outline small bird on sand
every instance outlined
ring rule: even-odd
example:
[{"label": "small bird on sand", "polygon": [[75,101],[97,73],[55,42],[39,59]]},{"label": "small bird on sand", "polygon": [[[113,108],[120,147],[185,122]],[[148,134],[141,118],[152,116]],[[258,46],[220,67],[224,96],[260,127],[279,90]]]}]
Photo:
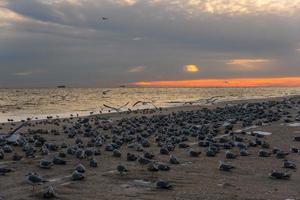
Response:
[{"label": "small bird on sand", "polygon": [[224,171],[232,171],[230,170],[235,169],[235,167],[231,165],[227,164],[226,165],[223,161],[219,161],[219,168],[218,166],[219,170]]},{"label": "small bird on sand", "polygon": [[56,198],[58,196],[55,191],[53,187],[51,186],[50,186],[46,188],[43,194],[43,197],[47,199]]},{"label": "small bird on sand", "polygon": [[172,189],[173,187],[169,182],[162,180],[157,180],[159,181],[155,182],[155,187],[158,189]]},{"label": "small bird on sand", "polygon": [[4,167],[0,167],[0,175],[5,175],[7,173],[12,172],[12,169]]},{"label": "small bird on sand", "polygon": [[29,182],[32,186],[32,191],[34,191],[36,185],[40,185],[46,182],[48,182],[48,181],[42,178],[39,174],[35,173],[30,173],[26,175],[26,179],[28,183]]},{"label": "small bird on sand", "polygon": [[128,172],[128,169],[126,168],[127,167],[121,164],[119,164],[116,169],[117,169],[117,170],[120,174],[121,175],[127,174],[125,173]]},{"label": "small bird on sand", "polygon": [[98,167],[98,165],[97,161],[93,158],[92,160],[91,158],[89,165],[90,163],[90,167],[94,167],[94,168]]},{"label": "small bird on sand", "polygon": [[226,158],[229,159],[234,159],[238,156],[237,155],[230,151],[226,151],[225,154]]},{"label": "small bird on sand", "polygon": [[296,164],[293,162],[285,159],[283,165],[284,168],[295,169],[296,169]]},{"label": "small bird on sand", "polygon": [[79,181],[85,179],[85,175],[84,174],[79,172],[76,170],[72,173],[72,180],[75,181]]},{"label": "small bird on sand", "polygon": [[270,178],[277,179],[289,179],[291,175],[287,173],[283,172],[275,171],[277,170],[271,170],[273,171],[269,174]]},{"label": "small bird on sand", "polygon": [[39,167],[43,169],[49,169],[54,165],[52,161],[47,161],[49,160],[42,159],[39,164]]},{"label": "small bird on sand", "polygon": [[75,169],[77,171],[81,173],[85,173],[86,169],[82,164],[78,164]]},{"label": "small bird on sand", "polygon": [[179,162],[176,156],[175,155],[171,155],[169,161],[171,164],[179,164]]}]

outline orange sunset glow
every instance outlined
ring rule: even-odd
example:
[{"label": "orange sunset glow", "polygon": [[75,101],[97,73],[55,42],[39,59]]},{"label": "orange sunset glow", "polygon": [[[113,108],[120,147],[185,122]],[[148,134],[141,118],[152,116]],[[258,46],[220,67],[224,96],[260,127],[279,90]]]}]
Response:
[{"label": "orange sunset glow", "polygon": [[141,82],[137,82],[130,84],[135,86],[154,87],[296,87],[300,86],[300,77],[282,77],[280,78],[247,78],[225,79],[209,79],[189,80],[167,81],[157,81]]}]

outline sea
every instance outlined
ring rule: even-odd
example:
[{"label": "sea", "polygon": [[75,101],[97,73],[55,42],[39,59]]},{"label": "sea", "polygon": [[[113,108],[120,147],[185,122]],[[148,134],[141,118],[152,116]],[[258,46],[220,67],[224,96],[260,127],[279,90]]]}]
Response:
[{"label": "sea", "polygon": [[34,118],[43,119],[49,116],[57,117],[82,116],[93,114],[124,111],[160,107],[170,107],[194,104],[195,105],[210,104],[227,101],[235,100],[256,99],[274,97],[278,97],[290,95],[300,95],[300,87],[258,87],[256,88],[62,88],[46,89],[42,88],[38,89],[0,89],[0,122],[7,122],[9,118],[18,121],[29,118]]}]

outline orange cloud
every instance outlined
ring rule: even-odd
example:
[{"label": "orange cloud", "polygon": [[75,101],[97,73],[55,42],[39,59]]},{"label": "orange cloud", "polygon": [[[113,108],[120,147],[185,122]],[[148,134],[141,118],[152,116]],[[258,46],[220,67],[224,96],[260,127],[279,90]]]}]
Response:
[{"label": "orange cloud", "polygon": [[228,62],[227,63],[227,64],[232,65],[249,65],[261,63],[266,63],[271,61],[267,59],[234,59],[236,60],[231,60]]},{"label": "orange cloud", "polygon": [[199,67],[197,65],[191,64],[189,65],[184,66],[184,71],[187,72],[191,73],[195,73],[199,71]]},{"label": "orange cloud", "polygon": [[300,77],[282,77],[280,78],[244,78],[222,79],[211,79],[189,80],[167,81],[157,81],[141,82],[137,82],[130,84],[135,86],[154,87],[289,87],[295,87],[300,86]]}]

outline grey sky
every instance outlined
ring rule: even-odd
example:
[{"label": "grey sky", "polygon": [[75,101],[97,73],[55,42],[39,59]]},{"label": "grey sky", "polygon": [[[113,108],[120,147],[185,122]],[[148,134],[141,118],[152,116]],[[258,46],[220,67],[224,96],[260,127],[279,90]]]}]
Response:
[{"label": "grey sky", "polygon": [[[175,80],[216,78],[271,77],[281,77],[300,76],[300,0],[228,0],[50,0],[0,0],[0,87],[35,87],[54,86],[62,84],[77,86],[116,86],[138,81]],[[192,64],[198,66],[200,72],[190,73],[184,70],[184,65]],[[110,19],[106,21],[101,20],[104,16]]]}]

